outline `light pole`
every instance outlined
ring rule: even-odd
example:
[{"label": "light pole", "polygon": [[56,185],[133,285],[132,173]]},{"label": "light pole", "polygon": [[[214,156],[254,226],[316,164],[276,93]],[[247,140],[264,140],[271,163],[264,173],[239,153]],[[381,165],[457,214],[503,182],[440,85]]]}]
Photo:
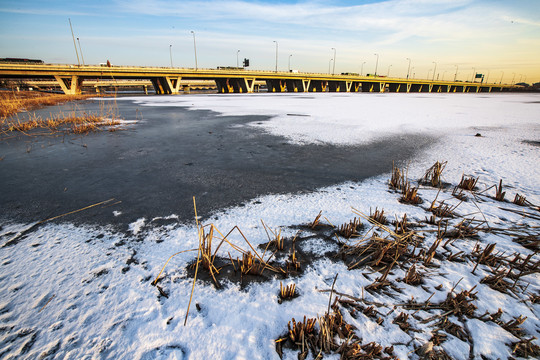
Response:
[{"label": "light pole", "polygon": [[84,67],[85,65],[85,63],[82,50],[79,38],[77,36],[77,41],[79,46],[79,50],[80,52],[83,65]]},{"label": "light pole", "polygon": [[412,79],[414,79],[415,78],[414,67],[411,68],[412,75]]},{"label": "light pole", "polygon": [[[521,82],[523,76],[524,75],[520,74],[520,79],[518,83],[522,83]],[[83,66],[84,64],[84,59],[83,61]]]},{"label": "light pole", "polygon": [[502,84],[502,80],[504,75],[504,71],[501,71],[501,78],[499,84]]},{"label": "light pole", "polygon": [[291,72],[291,57],[294,55],[290,54],[289,56],[288,63],[288,71]]},{"label": "light pole", "polygon": [[363,67],[366,62],[364,61],[361,65],[361,71],[360,76],[363,76]]},{"label": "light pole", "polygon": [[332,57],[329,61],[328,75],[329,74],[330,74],[331,69],[331,65],[333,60]]},{"label": "light pole", "polygon": [[486,79],[486,83],[488,83],[489,78],[490,74],[490,70],[489,69],[487,75]]},{"label": "light pole", "polygon": [[458,70],[458,65],[455,65],[456,69],[455,75],[454,78],[454,82],[456,82]]},{"label": "light pole", "polygon": [[512,80],[511,85],[515,84],[514,83],[516,73],[514,71]]},{"label": "light pole", "polygon": [[407,61],[408,59],[408,68],[407,75],[407,79],[409,79],[410,71],[411,64],[411,60],[410,58],[406,58]]},{"label": "light pole", "polygon": [[432,62],[435,64],[434,67],[432,81],[434,81],[436,70],[437,64],[436,62]]},{"label": "light pole", "polygon": [[334,54],[333,61],[334,59],[333,66],[332,75],[336,74],[335,73],[335,66],[336,60],[335,62],[336,56],[336,49],[334,48],[331,49],[334,50]]},{"label": "light pole", "polygon": [[379,54],[377,53],[373,54],[377,57],[375,70],[375,74],[373,75],[377,76],[378,63],[379,59]]},{"label": "light pole", "polygon": [[172,54],[172,45],[169,46],[170,52],[170,58],[171,68],[173,67]]},{"label": "light pole", "polygon": [[388,66],[387,77],[389,77],[390,69],[392,66],[393,65],[390,65]]},{"label": "light pole", "polygon": [[195,32],[193,31],[190,32],[193,34],[194,46],[195,63],[195,67],[197,71],[198,69],[197,58],[196,45],[196,41]]},{"label": "light pole", "polygon": [[475,82],[476,76],[476,71],[475,67],[472,68],[473,72],[472,75],[471,82]]},{"label": "light pole", "polygon": [[277,41],[273,41],[276,45],[276,54],[275,67],[275,71],[277,74],[278,64],[278,43]]},{"label": "light pole", "polygon": [[71,22],[70,18],[68,18],[68,19],[70,26],[71,31],[74,45],[77,57],[78,63],[79,67],[80,66],[80,62],[78,53],[76,44]]},{"label": "light pole", "polygon": [[237,62],[237,69],[239,66],[239,54],[240,50],[237,50],[237,60],[236,58]]}]

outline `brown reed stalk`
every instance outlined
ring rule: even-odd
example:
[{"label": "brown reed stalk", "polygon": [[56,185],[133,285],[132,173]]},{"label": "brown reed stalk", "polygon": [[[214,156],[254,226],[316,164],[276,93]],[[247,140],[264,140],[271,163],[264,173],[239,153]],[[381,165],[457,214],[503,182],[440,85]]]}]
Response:
[{"label": "brown reed stalk", "polygon": [[473,191],[479,179],[480,178],[476,178],[473,176],[467,176],[467,177],[463,174],[460,182],[458,185],[459,188],[470,191]]},{"label": "brown reed stalk", "polygon": [[502,178],[499,183],[499,186],[495,186],[496,188],[496,195],[495,197],[497,201],[504,201],[504,199],[506,192],[503,191],[503,189]]}]

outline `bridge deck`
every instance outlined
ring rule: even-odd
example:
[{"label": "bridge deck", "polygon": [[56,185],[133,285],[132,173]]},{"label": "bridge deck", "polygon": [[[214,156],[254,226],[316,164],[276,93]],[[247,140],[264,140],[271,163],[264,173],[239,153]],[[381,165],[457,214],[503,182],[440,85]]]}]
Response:
[{"label": "bridge deck", "polygon": [[55,79],[66,93],[73,94],[80,93],[82,84],[84,80],[112,79],[150,80],[158,94],[174,94],[179,92],[183,80],[215,80],[219,92],[225,93],[236,92],[252,92],[257,91],[261,81],[265,82],[270,92],[322,92],[326,91],[339,92],[375,91],[382,92],[483,92],[517,90],[519,86],[503,84],[421,79],[411,79],[377,76],[366,76],[337,74],[303,73],[225,69],[201,69],[160,67],[100,66],[88,65],[84,66],[47,64],[0,64],[0,78],[49,79]]}]

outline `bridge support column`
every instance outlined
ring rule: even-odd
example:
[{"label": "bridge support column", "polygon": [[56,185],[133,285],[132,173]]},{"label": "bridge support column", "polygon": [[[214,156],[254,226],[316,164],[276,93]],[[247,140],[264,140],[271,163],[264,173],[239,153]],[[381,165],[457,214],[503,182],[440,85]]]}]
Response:
[{"label": "bridge support column", "polygon": [[303,92],[309,92],[310,87],[311,79],[306,79],[308,80],[303,79],[302,82]]},{"label": "bridge support column", "polygon": [[178,77],[167,77],[165,78],[167,85],[168,90],[167,88],[169,94],[179,94],[180,84],[181,77],[180,76]]},{"label": "bridge support column", "polygon": [[216,85],[219,93],[251,93],[254,91],[255,83],[255,78],[219,78],[215,79]]},{"label": "bridge support column", "polygon": [[244,82],[245,88],[248,93],[252,93],[254,92],[255,84],[255,78],[243,78]]},{"label": "bridge support column", "polygon": [[81,93],[81,89],[82,79],[77,76],[63,77],[55,75],[55,79],[56,79],[65,95],[77,95]]}]

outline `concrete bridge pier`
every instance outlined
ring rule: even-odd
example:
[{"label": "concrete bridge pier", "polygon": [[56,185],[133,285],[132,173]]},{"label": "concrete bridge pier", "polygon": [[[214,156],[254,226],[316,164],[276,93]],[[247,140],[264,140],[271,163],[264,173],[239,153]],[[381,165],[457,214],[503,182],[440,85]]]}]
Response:
[{"label": "concrete bridge pier", "polygon": [[151,81],[155,91],[157,95],[173,94],[177,94],[179,93],[181,77],[171,77],[167,76],[165,77],[160,77],[152,78]]},{"label": "concrete bridge pier", "polygon": [[67,77],[55,75],[54,77],[59,84],[63,92],[67,95],[76,95],[81,94],[81,87],[83,79],[77,76],[71,76]]},{"label": "concrete bridge pier", "polygon": [[254,93],[256,86],[255,82],[255,78],[216,78],[215,80],[217,88],[219,93]]}]

